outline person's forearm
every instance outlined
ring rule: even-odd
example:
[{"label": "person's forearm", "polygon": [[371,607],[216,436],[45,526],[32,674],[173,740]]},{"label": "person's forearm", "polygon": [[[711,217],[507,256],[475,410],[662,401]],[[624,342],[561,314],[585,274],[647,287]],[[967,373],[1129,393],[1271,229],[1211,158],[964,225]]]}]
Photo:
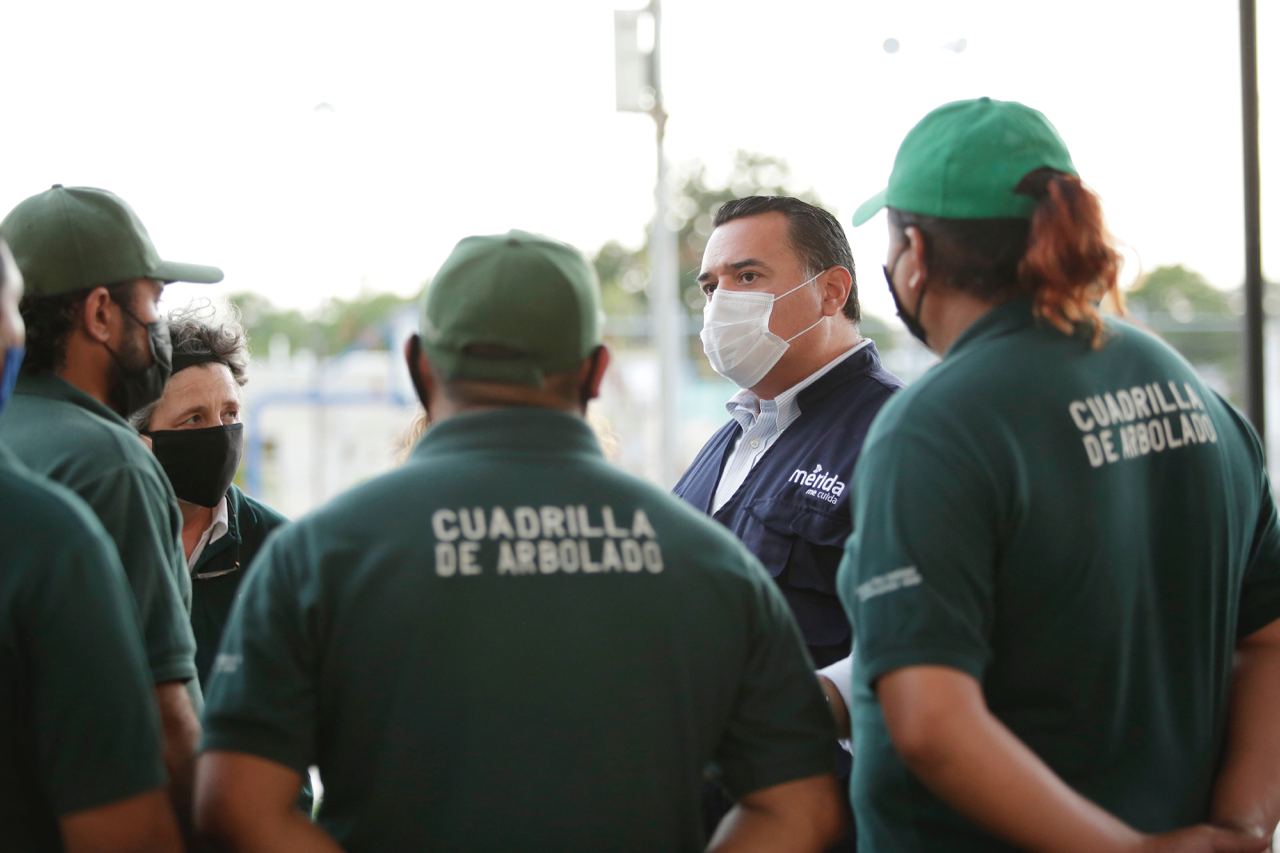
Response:
[{"label": "person's forearm", "polygon": [[1251,647],[1246,641],[1237,652],[1233,681],[1224,761],[1215,784],[1211,816],[1212,823],[1235,828],[1258,837],[1269,837],[1280,820],[1280,719],[1276,716],[1280,705],[1280,647],[1263,644]]},{"label": "person's forearm", "polygon": [[136,853],[181,853],[184,848],[170,804],[164,790],[157,789],[133,797],[61,816],[59,820],[63,850],[67,853],[109,853],[127,850]]},{"label": "person's forearm", "polygon": [[308,819],[301,811],[294,810],[286,814],[264,816],[259,814],[253,814],[252,823],[229,822],[210,835],[216,849],[230,853],[343,853],[342,848],[323,830]]},{"label": "person's forearm", "polygon": [[168,785],[169,795],[183,838],[190,839],[194,832],[192,814],[195,755],[201,732],[199,721],[192,707],[185,685],[179,682],[169,682],[156,686],[156,698],[161,722],[163,742],[163,758],[169,781]]},{"label": "person's forearm", "polygon": [[737,804],[722,820],[708,848],[709,853],[798,853],[821,850],[832,840],[814,830],[821,829],[806,821],[787,820],[785,816]]},{"label": "person's forearm", "polygon": [[986,711],[960,714],[934,721],[927,736],[900,752],[911,770],[937,795],[982,827],[1020,848],[1051,853],[1055,851],[1121,851],[1138,846],[1142,835],[1071,789],[1001,723]]}]

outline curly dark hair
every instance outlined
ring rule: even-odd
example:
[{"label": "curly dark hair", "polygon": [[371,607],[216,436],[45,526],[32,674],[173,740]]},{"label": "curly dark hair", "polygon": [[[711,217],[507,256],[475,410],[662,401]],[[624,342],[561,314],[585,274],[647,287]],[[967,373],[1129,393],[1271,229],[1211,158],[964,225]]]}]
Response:
[{"label": "curly dark hair", "polygon": [[[249,357],[247,337],[234,306],[220,313],[210,300],[200,300],[182,308],[171,311],[168,316],[169,333],[172,345],[172,369],[174,374],[184,369],[205,364],[221,364],[228,368],[233,378],[240,387],[248,382],[247,372]],[[129,420],[140,431],[147,430],[157,403],[152,403],[132,415]]]}]

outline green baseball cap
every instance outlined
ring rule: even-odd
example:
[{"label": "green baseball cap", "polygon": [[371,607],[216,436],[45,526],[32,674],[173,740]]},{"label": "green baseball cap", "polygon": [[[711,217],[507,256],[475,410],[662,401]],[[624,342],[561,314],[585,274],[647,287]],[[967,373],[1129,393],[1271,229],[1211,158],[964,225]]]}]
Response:
[{"label": "green baseball cap", "polygon": [[897,153],[887,188],[864,202],[853,215],[853,226],[862,225],[884,207],[927,216],[958,219],[1031,218],[1036,200],[1015,190],[1026,174],[1043,167],[1074,175],[1076,171],[1067,148],[1055,129],[1041,113],[1018,102],[993,100],[985,98],[948,103],[930,112],[906,136]]},{"label": "green baseball cap", "polygon": [[423,348],[437,369],[447,378],[477,380],[540,386],[545,375],[575,369],[600,344],[601,312],[599,284],[593,268],[577,249],[544,236],[513,230],[504,235],[472,236],[459,242],[432,281],[422,302],[421,333]]},{"label": "green baseball cap", "polygon": [[161,260],[143,224],[124,200],[105,190],[87,187],[65,187],[59,184],[20,203],[0,223],[0,233],[9,243],[30,294],[58,295],[145,277],[165,282],[215,283],[223,279],[222,271],[214,267]]}]

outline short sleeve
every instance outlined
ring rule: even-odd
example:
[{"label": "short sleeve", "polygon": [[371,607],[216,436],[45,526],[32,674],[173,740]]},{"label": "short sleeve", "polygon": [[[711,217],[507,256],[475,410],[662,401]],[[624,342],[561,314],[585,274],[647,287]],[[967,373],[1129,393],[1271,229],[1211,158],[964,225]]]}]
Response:
[{"label": "short sleeve", "polygon": [[833,772],[836,736],[833,722],[802,639],[783,598],[760,565],[755,564],[752,580],[749,649],[730,717],[715,754],[726,790],[736,799],[760,789],[816,775]]},{"label": "short sleeve", "polygon": [[31,691],[30,717],[35,721],[41,789],[56,814],[60,815],[104,805],[161,787],[165,782],[159,726],[151,680],[136,629],[136,620],[122,570],[109,541],[100,531],[79,533],[68,530],[61,538],[56,554],[44,570],[34,573],[21,609]]},{"label": "short sleeve", "polygon": [[992,626],[998,502],[993,483],[971,458],[944,444],[943,440],[897,427],[865,449],[854,478],[854,533],[848,542],[839,577],[840,593],[855,629],[857,687],[869,687],[883,674],[909,665],[938,665],[956,668],[980,680],[991,657],[990,636]]},{"label": "short sleeve", "polygon": [[273,536],[255,561],[255,569],[244,582],[242,594],[233,609],[211,672],[205,707],[202,751],[220,750],[251,754],[290,768],[305,777],[308,766],[315,764],[314,742],[317,714],[317,691],[314,679],[315,638],[312,629],[313,597],[300,579],[302,569],[307,565],[305,557],[296,550],[297,539],[289,529]]},{"label": "short sleeve", "polygon": [[1242,638],[1264,627],[1280,617],[1280,525],[1277,518],[1277,509],[1265,469],[1261,469],[1262,484],[1257,521],[1250,557],[1243,578],[1238,621],[1238,637]]},{"label": "short sleeve", "polygon": [[124,467],[98,479],[80,492],[93,508],[114,542],[136,603],[146,656],[154,683],[189,681],[195,677],[195,643],[189,616],[190,582],[178,535],[169,516],[170,497],[143,472]]}]

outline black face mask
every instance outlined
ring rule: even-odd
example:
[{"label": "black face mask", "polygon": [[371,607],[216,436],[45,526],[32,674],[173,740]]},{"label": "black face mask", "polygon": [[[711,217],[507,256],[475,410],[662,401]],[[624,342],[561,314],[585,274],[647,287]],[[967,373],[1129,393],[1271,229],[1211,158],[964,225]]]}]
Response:
[{"label": "black face mask", "polygon": [[151,439],[153,451],[167,475],[178,498],[189,503],[207,507],[215,507],[227,493],[241,460],[243,448],[243,425],[238,423],[211,428],[157,431],[146,433]]},{"label": "black face mask", "polygon": [[148,337],[148,347],[151,357],[148,364],[140,367],[127,364],[114,349],[107,348],[113,359],[114,374],[110,395],[112,407],[117,413],[126,418],[159,399],[171,374],[172,347],[167,324],[163,321],[144,323],[121,304],[120,309],[129,319],[146,329]]},{"label": "black face mask", "polygon": [[908,247],[904,247],[898,254],[891,265],[882,267],[891,297],[894,303],[897,315],[910,333],[923,344],[928,347],[927,334],[919,319],[924,296],[926,282],[922,282],[914,316],[907,312],[895,289],[892,276],[900,259]]}]

